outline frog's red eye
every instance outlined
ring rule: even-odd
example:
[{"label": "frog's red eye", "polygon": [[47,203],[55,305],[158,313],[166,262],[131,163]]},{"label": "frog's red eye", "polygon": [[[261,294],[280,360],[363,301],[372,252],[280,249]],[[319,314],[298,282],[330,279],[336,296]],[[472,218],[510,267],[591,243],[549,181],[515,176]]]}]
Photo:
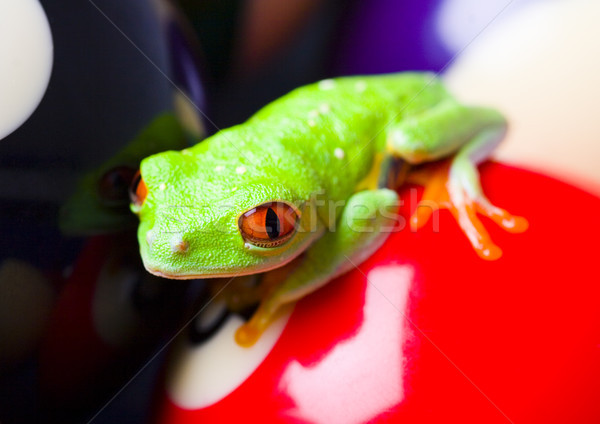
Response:
[{"label": "frog's red eye", "polygon": [[250,243],[260,247],[276,247],[281,245],[291,238],[295,231],[298,215],[294,208],[287,204],[282,202],[269,202],[256,207],[243,214],[239,219],[239,227],[242,235],[245,240]]},{"label": "frog's red eye", "polygon": [[133,204],[137,206],[141,206],[144,202],[146,198],[147,194],[147,188],[145,183],[142,178],[140,171],[138,170],[133,178],[129,191],[130,200]]},{"label": "frog's red eye", "polygon": [[125,166],[119,166],[111,169],[104,173],[100,179],[98,185],[98,192],[102,200],[111,203],[126,204],[128,200],[128,189],[135,174],[135,169]]}]

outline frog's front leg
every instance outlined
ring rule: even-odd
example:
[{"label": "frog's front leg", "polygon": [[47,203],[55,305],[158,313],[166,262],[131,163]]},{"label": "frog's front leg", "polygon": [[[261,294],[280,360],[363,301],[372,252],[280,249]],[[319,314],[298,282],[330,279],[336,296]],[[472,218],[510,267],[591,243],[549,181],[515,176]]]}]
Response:
[{"label": "frog's front leg", "polygon": [[495,259],[501,256],[502,252],[491,240],[482,224],[476,217],[476,212],[490,218],[505,230],[514,233],[522,232],[527,229],[528,223],[524,218],[511,215],[509,212],[493,205],[482,192],[477,164],[487,157],[488,144],[499,136],[494,129],[485,129],[475,136],[464,146],[452,160],[448,185],[449,196],[454,207],[453,211],[461,227],[480,256],[486,259]]},{"label": "frog's front leg", "polygon": [[284,281],[262,300],[257,311],[248,322],[239,328],[236,334],[236,343],[248,347],[254,344],[266,328],[273,320],[281,306],[293,302],[318,289],[334,278],[350,270],[354,263],[362,262],[378,249],[395,226],[398,203],[397,192],[387,189],[357,192],[347,202],[335,228],[330,228],[305,254],[301,261],[290,273]]},{"label": "frog's front leg", "polygon": [[477,165],[483,160],[487,158],[504,136],[506,129],[506,122],[500,113],[492,109],[461,106],[453,100],[445,100],[415,120],[403,122],[391,131],[389,139],[392,150],[405,155],[417,163],[438,159],[447,155],[452,151],[456,152],[450,161],[450,165],[438,164],[416,171],[408,180],[425,186],[424,195],[411,220],[412,229],[417,229],[426,223],[433,210],[440,208],[447,208],[452,212],[461,228],[480,257],[494,260],[502,255],[501,249],[492,242],[485,228],[477,217],[477,213],[487,216],[507,231],[514,232],[523,232],[527,227],[527,221],[493,205],[484,194],[481,187]]}]

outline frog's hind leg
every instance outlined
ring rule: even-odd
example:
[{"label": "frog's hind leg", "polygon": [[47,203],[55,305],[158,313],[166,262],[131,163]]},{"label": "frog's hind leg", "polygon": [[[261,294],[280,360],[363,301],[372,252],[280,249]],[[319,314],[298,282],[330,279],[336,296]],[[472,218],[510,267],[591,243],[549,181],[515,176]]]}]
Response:
[{"label": "frog's hind leg", "polygon": [[[506,129],[506,122],[499,113],[491,109],[466,107],[455,104],[451,108],[446,101],[441,107],[437,106],[420,121],[410,122],[401,129],[401,135],[392,140],[391,145],[403,150],[403,154],[417,162],[439,159],[440,153],[446,155],[449,148],[457,152],[448,160],[430,165],[416,171],[409,176],[408,181],[426,186],[423,197],[411,219],[411,228],[417,229],[424,225],[436,209],[445,208],[450,210],[464,233],[480,257],[491,260],[499,258],[502,253],[500,248],[494,244],[484,226],[477,217],[478,213],[488,217],[509,232],[522,232],[528,227],[527,221],[491,204],[481,188],[477,166],[481,161],[487,158],[504,136]],[[423,126],[422,132],[416,131],[417,123]]]}]

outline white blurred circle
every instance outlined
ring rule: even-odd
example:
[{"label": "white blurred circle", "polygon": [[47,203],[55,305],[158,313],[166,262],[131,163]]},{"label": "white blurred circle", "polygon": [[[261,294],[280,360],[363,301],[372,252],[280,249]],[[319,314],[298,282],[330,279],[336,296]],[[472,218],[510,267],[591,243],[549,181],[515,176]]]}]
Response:
[{"label": "white blurred circle", "polygon": [[46,90],[51,74],[53,54],[53,46],[51,33],[48,21],[43,9],[37,0],[0,0],[0,140],[11,133],[27,120],[39,104]]},{"label": "white blurred circle", "polygon": [[558,176],[600,195],[600,120],[598,116],[598,100],[600,92],[600,2],[593,0],[554,0],[531,2],[499,19],[487,28],[457,59],[444,75],[447,85],[458,98],[468,103],[492,106],[503,112],[509,121],[509,133],[494,157]]}]

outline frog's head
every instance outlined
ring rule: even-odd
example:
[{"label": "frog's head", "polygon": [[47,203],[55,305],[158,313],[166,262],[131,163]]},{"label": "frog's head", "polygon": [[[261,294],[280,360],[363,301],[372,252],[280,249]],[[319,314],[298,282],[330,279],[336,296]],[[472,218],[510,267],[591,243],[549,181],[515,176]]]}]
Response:
[{"label": "frog's head", "polygon": [[138,237],[142,259],[148,271],[163,277],[181,279],[236,276],[266,271],[283,265],[297,256],[322,234],[323,226],[317,217],[314,198],[310,193],[292,190],[285,180],[286,174],[270,167],[258,168],[219,160],[211,156],[199,157],[186,150],[180,152],[169,151],[145,159],[141,164],[140,174],[132,187],[133,209],[140,217]]}]

